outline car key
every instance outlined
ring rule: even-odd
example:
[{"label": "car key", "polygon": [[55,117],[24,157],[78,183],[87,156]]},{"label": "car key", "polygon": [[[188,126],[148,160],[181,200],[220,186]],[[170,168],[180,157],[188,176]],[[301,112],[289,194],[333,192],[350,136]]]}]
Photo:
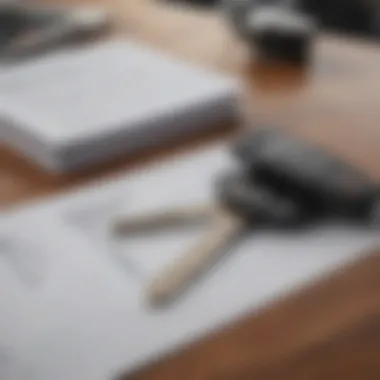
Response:
[{"label": "car key", "polygon": [[[216,191],[217,202],[208,206],[196,207],[195,210],[201,210],[203,215],[214,215],[211,231],[200,241],[154,279],[147,289],[147,297],[150,305],[164,305],[173,300],[191,285],[191,283],[201,275],[223,255],[228,247],[246,228],[255,223],[269,223],[284,226],[293,225],[304,218],[303,211],[297,204],[265,188],[255,186],[245,173],[233,173],[224,176],[216,182]],[[164,223],[168,220],[166,215],[181,215],[178,209],[164,211],[156,214],[133,217],[117,224],[116,232],[134,232],[133,221],[137,220],[137,226],[143,228],[142,219],[149,226],[158,225],[161,217]],[[187,219],[186,213],[192,208],[187,206],[182,214]],[[190,216],[198,216],[198,214],[190,211]],[[206,214],[205,210],[210,210]],[[178,218],[174,218],[177,223]]]},{"label": "car key", "polygon": [[311,212],[322,217],[331,216],[357,220],[362,222],[370,220],[378,212],[379,186],[365,173],[353,167],[323,150],[284,131],[275,129],[265,129],[247,136],[237,143],[234,150],[241,163],[247,168],[256,182],[276,189],[283,194],[301,203]]}]

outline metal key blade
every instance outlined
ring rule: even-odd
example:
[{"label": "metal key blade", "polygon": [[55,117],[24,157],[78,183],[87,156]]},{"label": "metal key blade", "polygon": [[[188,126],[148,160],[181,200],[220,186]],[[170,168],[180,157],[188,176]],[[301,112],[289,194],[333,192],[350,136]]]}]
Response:
[{"label": "metal key blade", "polygon": [[163,306],[169,303],[176,298],[192,284],[197,278],[220,258],[224,252],[224,248],[240,233],[246,224],[242,218],[222,210],[211,232],[204,237],[199,243],[178,260],[161,273],[150,285],[147,290],[147,294],[148,303],[153,306]]},{"label": "metal key blade", "polygon": [[207,220],[215,214],[216,206],[210,205],[193,205],[193,206],[173,208],[167,210],[119,218],[112,226],[114,233],[120,236],[136,233],[144,233],[159,229],[175,226],[185,226],[197,223],[203,220]]}]

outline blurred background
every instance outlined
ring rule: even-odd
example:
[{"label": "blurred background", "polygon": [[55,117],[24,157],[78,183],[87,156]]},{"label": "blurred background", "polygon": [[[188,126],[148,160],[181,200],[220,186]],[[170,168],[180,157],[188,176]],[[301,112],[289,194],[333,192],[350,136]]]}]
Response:
[{"label": "blurred background", "polygon": [[[49,0],[40,2],[29,0],[0,0],[0,217],[36,200],[43,201],[87,185],[94,194],[103,191],[97,180],[112,184],[114,174],[128,177],[138,169],[149,185],[135,204],[136,211],[152,201],[152,193],[170,201],[183,195],[167,177],[157,186],[153,171],[145,170],[149,165],[167,160],[219,142],[230,144],[238,136],[264,126],[277,126],[324,148],[332,154],[362,170],[375,180],[380,180],[380,107],[380,1],[372,0]],[[341,380],[380,380],[380,258],[378,251],[361,259],[359,264],[344,261],[345,267],[332,275],[326,271],[322,261],[331,259],[348,240],[340,239],[327,248],[322,244],[310,247],[310,241],[282,236],[290,248],[298,246],[303,260],[289,262],[280,254],[258,275],[264,294],[266,281],[281,285],[271,271],[274,265],[281,274],[281,259],[291,267],[284,276],[303,275],[302,262],[315,269],[320,258],[322,280],[296,288],[289,297],[270,290],[269,306],[243,317],[211,336],[202,337],[192,345],[132,377],[126,375],[125,379],[158,380]],[[44,318],[57,302],[62,309],[72,311],[59,297],[51,297],[52,304],[45,305],[44,293],[31,296],[24,307],[41,306],[34,319],[21,316],[17,321],[32,332],[28,352],[34,353],[34,344],[42,347],[36,360],[43,368],[45,352],[56,354],[56,365],[62,365],[54,334],[84,337],[76,347],[80,354],[71,356],[70,339],[66,339],[67,364],[91,374],[92,352],[84,350],[88,361],[82,360],[81,344],[102,349],[102,339],[108,336],[107,324],[116,314],[98,304],[97,293],[87,288],[100,324],[80,324],[69,314],[67,325],[52,318],[46,341]],[[16,234],[26,234],[20,250],[29,251],[28,238],[36,239],[38,248],[46,243],[45,219],[32,218],[32,225],[40,229],[39,242],[25,226],[15,227]],[[148,322],[165,323],[169,337],[177,337],[170,323],[182,320],[176,315],[160,314],[156,319],[139,309]],[[122,364],[124,352],[117,351],[129,340],[114,325],[112,343]],[[14,313],[13,294],[3,285],[0,303],[7,306],[8,317]],[[59,285],[60,293],[69,305],[77,292],[66,294],[72,279],[66,274]],[[97,224],[97,215],[112,217],[93,201],[87,220]],[[131,332],[144,357],[144,328]],[[3,362],[11,351],[13,368],[24,347],[12,351],[5,348]],[[79,299],[72,313],[92,314]],[[16,326],[12,318],[4,325],[0,315],[0,326],[6,333]],[[108,200],[104,204],[127,204],[123,187],[122,197]],[[99,236],[95,226],[93,250],[103,248]],[[226,311],[234,312],[232,299],[228,303],[219,292]],[[242,294],[255,300],[255,291],[244,288]],[[121,326],[130,315],[128,311],[117,316]],[[28,376],[9,375],[10,380],[29,380]],[[176,109],[181,95],[190,103]],[[100,330],[104,335],[93,345],[92,339]],[[96,290],[98,273],[85,273],[93,279]],[[42,379],[37,376],[33,380],[60,380],[59,375]],[[188,183],[175,175],[186,193]],[[113,300],[102,286],[105,303]],[[111,310],[121,310],[124,303],[117,301]],[[69,237],[70,233],[56,229],[57,236]],[[312,252],[310,262],[303,251],[310,248]],[[150,338],[159,330],[153,323]],[[71,251],[74,260],[68,267],[75,268],[75,252]],[[62,226],[63,213],[55,216]],[[146,262],[149,268],[154,261],[148,256]],[[9,242],[6,238],[0,248],[4,250]],[[103,275],[103,264],[98,266],[99,276]],[[161,252],[153,252],[158,262]],[[65,248],[63,239],[57,250]],[[140,126],[149,128],[140,134]],[[35,334],[35,320],[40,330]],[[350,237],[360,244],[354,233]],[[271,302],[280,294],[279,302]],[[99,160],[90,160],[99,153]],[[164,112],[156,112],[162,105]]]}]

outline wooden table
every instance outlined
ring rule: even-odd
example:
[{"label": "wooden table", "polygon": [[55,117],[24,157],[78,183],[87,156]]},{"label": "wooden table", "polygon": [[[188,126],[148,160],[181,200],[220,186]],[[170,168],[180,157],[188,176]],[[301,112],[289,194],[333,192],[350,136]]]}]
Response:
[{"label": "wooden table", "polygon": [[[131,34],[145,41],[184,58],[241,77],[247,93],[243,103],[248,106],[249,116],[255,123],[264,122],[278,124],[322,145],[368,171],[376,178],[380,178],[380,129],[377,124],[380,117],[380,51],[373,45],[329,37],[321,37],[317,44],[312,67],[303,71],[289,67],[263,67],[250,62],[248,52],[229,32],[220,18],[212,13],[185,12],[140,0],[109,1],[97,0],[114,11],[116,20],[115,33],[120,35]],[[246,318],[218,333],[129,378],[144,380],[299,380],[380,379],[380,255],[376,252],[370,257],[283,300],[255,315]],[[200,138],[176,149],[163,149],[133,158],[125,157],[107,165],[65,178],[52,177],[38,170],[4,148],[0,148],[0,207],[5,207],[64,190],[114,172],[126,170],[132,166],[187,149],[192,149],[194,145],[227,136],[229,132]]]}]

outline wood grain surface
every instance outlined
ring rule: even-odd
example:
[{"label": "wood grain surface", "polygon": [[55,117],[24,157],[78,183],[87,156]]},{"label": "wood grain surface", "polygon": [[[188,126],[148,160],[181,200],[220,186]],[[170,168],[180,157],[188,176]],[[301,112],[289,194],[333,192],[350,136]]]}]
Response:
[{"label": "wood grain surface", "polygon": [[[312,64],[305,70],[282,66],[261,66],[251,59],[248,51],[226,27],[224,20],[215,13],[180,9],[143,0],[126,0],[120,1],[94,0],[87,3],[104,5],[113,13],[115,20],[114,36],[132,36],[185,59],[239,77],[244,85],[245,92],[242,102],[252,126],[243,126],[240,131],[264,122],[281,126],[324,146],[356,165],[366,170],[375,178],[380,179],[380,129],[377,124],[380,117],[380,51],[376,45],[332,36],[321,36],[316,43]],[[380,380],[380,254],[374,253],[369,258],[347,268],[269,307],[257,315],[250,316],[222,331],[129,378],[143,380],[278,380],[321,380]],[[109,164],[66,177],[51,177],[4,147],[0,148],[0,207],[4,208],[44,196],[56,193],[96,179],[184,151],[218,138],[226,138],[237,131],[227,131],[200,137],[175,148],[165,148],[133,157],[123,157]],[[71,0],[64,3],[78,4],[80,0]]]}]

